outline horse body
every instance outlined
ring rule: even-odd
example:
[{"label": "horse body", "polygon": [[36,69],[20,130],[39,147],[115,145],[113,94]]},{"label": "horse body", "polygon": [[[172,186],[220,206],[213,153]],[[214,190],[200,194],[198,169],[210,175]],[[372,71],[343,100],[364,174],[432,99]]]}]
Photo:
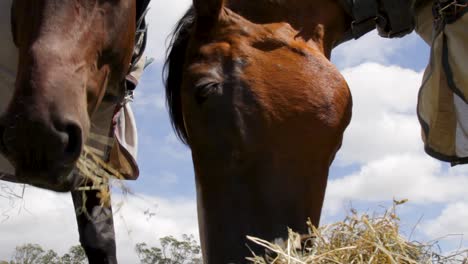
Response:
[{"label": "horse body", "polygon": [[[332,48],[346,29],[344,11],[335,1],[297,1],[285,3],[265,0],[265,5],[255,5],[247,1],[194,1],[194,7],[180,22],[167,63],[167,94],[172,120],[178,134],[191,147],[196,177],[197,195],[200,233],[205,263],[242,263],[250,253],[246,245],[246,235],[258,236],[268,240],[287,237],[286,226],[303,233],[307,232],[306,220],[310,217],[313,224],[318,225],[330,166],[341,143],[343,133],[350,120],[352,101],[346,82],[328,59]],[[328,17],[330,13],[339,15],[337,21]]]}]

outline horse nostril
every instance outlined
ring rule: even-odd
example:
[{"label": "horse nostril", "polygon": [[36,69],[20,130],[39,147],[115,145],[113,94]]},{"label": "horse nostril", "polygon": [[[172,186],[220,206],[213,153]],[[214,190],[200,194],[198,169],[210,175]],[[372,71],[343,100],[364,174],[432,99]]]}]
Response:
[{"label": "horse nostril", "polygon": [[72,162],[76,161],[79,157],[81,153],[82,147],[82,131],[79,125],[72,123],[68,124],[64,127],[64,131],[60,132],[66,134],[65,139],[64,158],[65,162]]}]

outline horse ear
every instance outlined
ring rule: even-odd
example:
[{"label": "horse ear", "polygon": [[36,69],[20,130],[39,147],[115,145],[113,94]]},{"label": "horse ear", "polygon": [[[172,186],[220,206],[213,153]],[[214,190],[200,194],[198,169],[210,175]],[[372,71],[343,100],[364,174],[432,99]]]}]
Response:
[{"label": "horse ear", "polygon": [[196,12],[197,17],[199,20],[203,20],[207,22],[213,22],[217,20],[219,16],[224,3],[224,0],[193,0],[193,4]]}]

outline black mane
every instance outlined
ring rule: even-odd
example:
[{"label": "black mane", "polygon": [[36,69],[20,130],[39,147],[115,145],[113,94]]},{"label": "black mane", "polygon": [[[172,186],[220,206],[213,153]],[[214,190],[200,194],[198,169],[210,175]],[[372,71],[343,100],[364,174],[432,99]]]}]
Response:
[{"label": "black mane", "polygon": [[195,23],[195,12],[192,6],[177,24],[172,34],[171,41],[166,53],[166,58],[163,69],[163,77],[166,93],[166,101],[171,121],[172,126],[176,134],[184,144],[188,143],[187,133],[185,127],[182,113],[181,92],[181,88],[184,62],[185,62],[186,51],[190,37],[190,33]]}]

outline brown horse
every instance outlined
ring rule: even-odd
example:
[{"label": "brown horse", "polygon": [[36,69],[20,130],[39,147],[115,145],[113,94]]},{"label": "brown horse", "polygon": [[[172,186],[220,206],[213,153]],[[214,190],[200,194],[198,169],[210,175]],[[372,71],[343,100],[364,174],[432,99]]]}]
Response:
[{"label": "brown horse", "polygon": [[194,7],[187,12],[176,28],[166,62],[166,95],[174,128],[182,141],[190,145],[195,169],[200,235],[205,263],[243,263],[250,252],[246,245],[246,234],[270,240],[287,237],[287,226],[302,233],[307,233],[306,221],[309,217],[314,225],[318,225],[330,166],[341,144],[343,133],[351,118],[352,99],[347,84],[339,72],[329,61],[332,48],[343,39],[352,19],[337,1],[209,0],[193,0]]},{"label": "brown horse", "polygon": [[103,221],[94,221],[82,214],[77,216],[81,241],[91,263],[117,263],[112,216],[112,209],[99,207],[100,202],[95,191],[89,191],[87,201],[82,200],[81,192],[72,191],[84,183],[80,175],[72,172],[88,137],[92,117],[105,96],[112,95],[106,103],[119,105],[124,95],[123,87],[134,53],[137,14],[150,1],[140,0],[103,1],[87,0],[13,0],[11,12],[11,26],[13,39],[19,53],[16,81],[12,100],[0,120],[0,150],[15,167],[15,181],[61,192],[71,191],[76,208],[86,207],[91,216],[109,216]]}]

